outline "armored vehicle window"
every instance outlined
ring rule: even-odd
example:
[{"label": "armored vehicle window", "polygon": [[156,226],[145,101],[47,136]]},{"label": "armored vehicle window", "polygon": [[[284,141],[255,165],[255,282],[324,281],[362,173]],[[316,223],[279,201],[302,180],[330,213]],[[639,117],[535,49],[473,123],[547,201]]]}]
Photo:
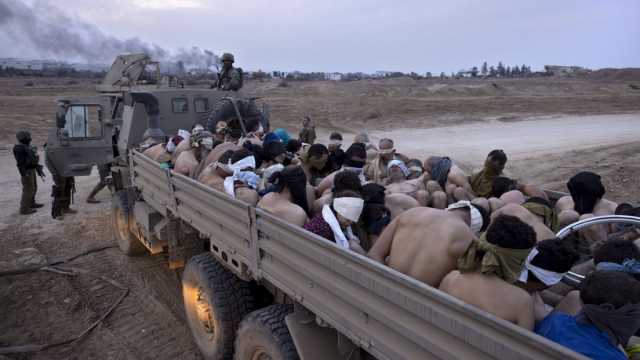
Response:
[{"label": "armored vehicle window", "polygon": [[197,98],[195,99],[194,100],[194,104],[195,112],[198,113],[203,113],[209,111],[209,103],[207,98]]},{"label": "armored vehicle window", "polygon": [[102,137],[102,109],[98,106],[73,105],[68,108],[65,117],[65,125],[64,130],[69,138],[95,138]]},{"label": "armored vehicle window", "polygon": [[188,102],[186,98],[176,98],[172,99],[172,109],[173,113],[184,113],[188,112]]}]

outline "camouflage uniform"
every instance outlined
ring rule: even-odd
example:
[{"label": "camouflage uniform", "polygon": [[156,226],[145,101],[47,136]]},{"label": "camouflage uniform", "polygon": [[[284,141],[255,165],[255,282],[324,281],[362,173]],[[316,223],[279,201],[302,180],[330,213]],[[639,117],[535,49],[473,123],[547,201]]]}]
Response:
[{"label": "camouflage uniform", "polygon": [[58,173],[55,167],[46,154],[45,157],[45,164],[51,173],[54,183],[52,187],[52,198],[53,198],[51,214],[54,219],[61,216],[65,213],[72,213],[76,211],[69,209],[69,207],[72,201],[72,195],[75,190],[75,184],[74,177],[65,177]]},{"label": "camouflage uniform", "polygon": [[[242,76],[239,70],[232,66],[225,68],[225,67],[218,73],[217,88],[223,90],[227,90],[238,91],[242,86]],[[222,57],[222,62],[228,61],[232,63],[234,62],[234,58],[232,54],[226,53]]]},{"label": "camouflage uniform", "polygon": [[21,178],[21,182],[23,187],[20,205],[20,213],[25,214],[34,213],[34,208],[42,206],[35,202],[35,198],[37,190],[37,174],[44,176],[42,165],[39,164],[39,158],[36,148],[30,145],[31,140],[31,136],[27,131],[22,131],[15,135],[20,143],[14,146],[13,151],[16,162]]}]

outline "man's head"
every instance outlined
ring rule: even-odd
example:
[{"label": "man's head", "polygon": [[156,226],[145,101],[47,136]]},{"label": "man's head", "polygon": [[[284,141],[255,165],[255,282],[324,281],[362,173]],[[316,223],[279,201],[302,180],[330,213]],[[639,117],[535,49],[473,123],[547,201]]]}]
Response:
[{"label": "man's head", "polygon": [[605,194],[605,189],[601,181],[601,177],[593,172],[583,171],[572,177],[567,184],[568,189],[574,202],[574,208],[580,215],[592,212],[596,204]]},{"label": "man's head", "polygon": [[281,193],[285,188],[288,189],[291,194],[292,202],[301,207],[309,215],[309,207],[307,202],[306,189],[307,179],[303,169],[299,166],[287,166],[285,169],[272,175],[269,182],[275,185],[276,191]]},{"label": "man's head", "polygon": [[341,147],[343,139],[342,135],[338,132],[332,132],[329,139],[330,141],[328,147],[329,151],[334,151],[339,148]]},{"label": "man's head", "polygon": [[353,143],[347,150],[345,153],[345,157],[344,166],[355,168],[363,168],[365,165],[367,156],[365,146],[363,143]]},{"label": "man's head", "polygon": [[508,177],[498,176],[493,180],[492,187],[492,196],[498,198],[499,198],[505,193],[516,189],[516,182]]},{"label": "man's head", "polygon": [[501,174],[507,162],[507,157],[503,150],[494,149],[489,153],[485,162],[485,167],[489,170],[495,174]]},{"label": "man's head", "polygon": [[568,272],[579,259],[579,255],[576,249],[564,240],[555,238],[538,242],[530,254],[526,261],[520,281],[524,283],[527,290],[532,291],[541,291],[559,282],[567,271]]},{"label": "man's head", "polygon": [[266,144],[263,149],[263,153],[265,160],[270,161],[277,163],[282,163],[285,159],[285,154],[286,150],[285,146],[282,142],[278,141],[274,141]]},{"label": "man's head", "polygon": [[300,149],[302,145],[300,141],[297,139],[290,139],[288,143],[286,145],[286,151],[292,154],[297,154]]},{"label": "man's head", "polygon": [[410,159],[406,164],[408,168],[409,172],[409,177],[408,175],[407,179],[415,179],[421,176],[424,171],[422,164],[422,162],[418,159]]},{"label": "man's head", "polygon": [[[243,148],[237,150],[233,152],[233,154],[230,159],[230,164],[235,164],[240,161],[248,157],[253,156],[253,153],[249,150],[243,147]],[[245,169],[240,169],[243,170]]]},{"label": "man's head", "polygon": [[370,141],[368,134],[363,132],[355,136],[353,142],[356,143],[368,144]]},{"label": "man's head", "polygon": [[242,131],[239,129],[233,128],[235,129],[231,129],[227,134],[227,141],[237,144],[239,140],[242,136]]},{"label": "man's head", "polygon": [[447,209],[447,211],[459,211],[466,212],[469,216],[469,225],[472,231],[477,235],[485,230],[489,226],[490,220],[490,215],[488,211],[482,207],[474,204],[468,201],[463,200],[450,205]]},{"label": "man's head", "polygon": [[615,271],[594,271],[586,276],[580,287],[580,298],[585,305],[599,305],[610,304],[616,309],[620,308],[628,304],[640,304],[640,283],[627,273]]},{"label": "man's head", "polygon": [[337,173],[334,177],[332,192],[335,194],[348,190],[353,191],[359,193],[362,191],[362,187],[360,179],[354,172],[344,170]]},{"label": "man's head", "polygon": [[392,160],[387,164],[388,175],[391,181],[395,182],[402,181],[406,180],[409,174],[409,171],[404,162],[400,160]]},{"label": "man's head", "polygon": [[197,132],[190,137],[191,145],[192,148],[196,148],[202,150],[208,151],[212,149],[214,141],[213,136],[209,131],[203,130]]},{"label": "man's head", "polygon": [[386,138],[384,138],[380,140],[379,145],[379,157],[385,161],[389,161],[393,159],[395,155],[394,143],[392,139]]},{"label": "man's head", "polygon": [[258,118],[249,118],[245,120],[245,128],[248,133],[259,133],[261,128],[261,124]]},{"label": "man's head", "polygon": [[30,144],[32,140],[30,132],[26,131],[18,131],[16,134],[16,138],[18,142],[22,144],[28,145]]},{"label": "man's head", "polygon": [[364,202],[360,194],[350,190],[346,190],[334,195],[332,206],[338,222],[343,230],[353,224],[358,222],[364,206]]},{"label": "man's head", "polygon": [[221,59],[223,66],[224,69],[228,69],[231,68],[234,62],[234,56],[230,53],[224,53]]},{"label": "man's head", "polygon": [[317,143],[310,146],[307,153],[308,157],[308,162],[313,169],[320,170],[325,166],[328,159],[328,150],[325,145]]},{"label": "man's head", "polygon": [[488,242],[503,248],[514,249],[525,249],[532,248],[536,242],[536,233],[532,227],[514,216],[503,214],[495,218],[486,231],[486,239]]},{"label": "man's head", "polygon": [[593,259],[595,266],[602,262],[609,262],[618,264],[622,264],[626,260],[636,260],[640,261],[640,249],[632,241],[622,240],[609,240],[602,243],[595,247],[593,251]]},{"label": "man's head", "polygon": [[442,157],[436,156],[429,156],[424,162],[424,167],[426,172],[430,173],[435,165],[442,159]]},{"label": "man's head", "polygon": [[303,118],[302,125],[303,123],[303,128],[308,128],[312,126],[311,119],[309,116],[304,116]]}]

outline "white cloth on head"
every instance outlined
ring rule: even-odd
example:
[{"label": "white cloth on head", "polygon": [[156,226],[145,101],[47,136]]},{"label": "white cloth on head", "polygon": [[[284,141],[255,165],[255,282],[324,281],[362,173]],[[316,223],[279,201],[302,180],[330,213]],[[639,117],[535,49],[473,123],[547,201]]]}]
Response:
[{"label": "white cloth on head", "polygon": [[334,237],[336,243],[339,247],[347,250],[350,249],[349,240],[353,241],[359,244],[360,242],[358,238],[353,234],[351,227],[347,227],[346,234],[342,230],[336,217],[331,209],[329,205],[324,205],[322,209],[322,217],[325,222],[327,222],[333,233]]},{"label": "white cloth on head", "polygon": [[409,170],[403,161],[396,159],[389,161],[387,168],[388,170],[395,166],[399,167],[403,173],[405,177],[409,176]]},{"label": "white cloth on head", "polygon": [[263,181],[268,182],[272,175],[283,170],[285,165],[278,163],[265,168],[262,172]]},{"label": "white cloth on head", "polygon": [[481,213],[472,205],[470,201],[465,200],[461,200],[448,206],[446,210],[450,211],[452,210],[464,208],[469,208],[470,214],[470,227],[474,234],[478,235],[483,227],[483,219]]},{"label": "white cloth on head", "polygon": [[181,129],[179,129],[177,135],[181,137],[182,137],[183,141],[185,141],[189,142],[191,135],[189,131]]},{"label": "white cloth on head", "polygon": [[525,262],[524,267],[519,278],[519,282],[526,283],[528,280],[528,275],[530,271],[533,274],[543,283],[548,286],[551,286],[559,283],[566,273],[560,273],[548,270],[543,269],[531,264],[531,261],[537,256],[539,252],[537,248],[533,248],[529,254]]},{"label": "white cloth on head", "polygon": [[336,212],[345,218],[353,222],[358,222],[364,206],[364,200],[360,198],[350,197],[341,197],[333,199],[333,207]]},{"label": "white cloth on head", "polygon": [[176,147],[176,145],[173,141],[174,137],[171,137],[167,143],[165,147],[166,152],[171,153],[173,153]]},{"label": "white cloth on head", "polygon": [[[252,172],[250,171],[242,171],[248,169],[255,169],[255,159],[253,155],[250,155],[232,164],[229,161],[228,169],[234,173],[230,176],[226,177],[224,181],[224,188],[227,193],[233,197],[235,197],[235,181],[241,181],[255,189],[259,181],[259,177]],[[250,174],[254,174],[257,181],[253,178]],[[251,173],[249,174],[244,174],[246,173]]]}]

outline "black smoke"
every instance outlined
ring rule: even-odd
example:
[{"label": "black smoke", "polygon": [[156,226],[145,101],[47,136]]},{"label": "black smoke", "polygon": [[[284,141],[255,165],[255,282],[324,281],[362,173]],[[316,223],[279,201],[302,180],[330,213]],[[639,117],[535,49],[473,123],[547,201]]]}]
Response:
[{"label": "black smoke", "polygon": [[0,29],[18,44],[27,45],[43,58],[53,58],[59,60],[67,60],[80,61],[88,63],[111,63],[116,56],[123,53],[145,53],[155,60],[164,63],[182,63],[185,68],[205,68],[210,69],[219,62],[218,56],[209,50],[194,47],[169,51],[157,45],[148,43],[138,38],[120,39],[106,34],[94,25],[68,15],[47,1],[37,1],[32,7],[19,0],[0,0]]}]

